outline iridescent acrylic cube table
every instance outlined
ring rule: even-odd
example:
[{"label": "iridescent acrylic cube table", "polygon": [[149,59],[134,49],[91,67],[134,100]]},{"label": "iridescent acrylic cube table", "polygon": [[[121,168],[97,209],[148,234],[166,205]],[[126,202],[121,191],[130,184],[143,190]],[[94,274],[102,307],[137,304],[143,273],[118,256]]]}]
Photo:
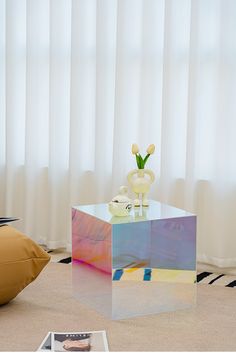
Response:
[{"label": "iridescent acrylic cube table", "polygon": [[114,319],[120,319],[134,316],[152,314],[166,311],[170,311],[192,307],[195,303],[196,285],[196,216],[182,210],[151,200],[149,208],[141,208],[133,211],[129,217],[112,217],[108,210],[107,204],[79,206],[72,208],[72,229],[73,287],[75,296],[83,303],[95,309],[107,317]]}]

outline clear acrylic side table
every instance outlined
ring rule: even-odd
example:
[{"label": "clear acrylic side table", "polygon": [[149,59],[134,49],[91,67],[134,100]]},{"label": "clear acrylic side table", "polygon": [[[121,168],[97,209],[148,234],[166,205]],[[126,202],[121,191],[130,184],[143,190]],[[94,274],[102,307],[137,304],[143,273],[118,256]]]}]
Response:
[{"label": "clear acrylic side table", "polygon": [[134,209],[129,217],[120,218],[111,216],[108,210],[107,204],[101,204],[72,207],[72,255],[73,261],[72,265],[73,288],[75,296],[83,303],[112,319],[121,319],[136,316],[188,308],[192,307],[195,303],[196,291],[196,216],[182,210],[151,200],[149,208]]}]

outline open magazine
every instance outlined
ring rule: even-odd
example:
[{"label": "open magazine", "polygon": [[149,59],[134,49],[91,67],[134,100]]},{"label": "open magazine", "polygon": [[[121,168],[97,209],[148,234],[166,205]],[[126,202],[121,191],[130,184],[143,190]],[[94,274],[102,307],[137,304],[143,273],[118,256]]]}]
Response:
[{"label": "open magazine", "polygon": [[0,225],[10,222],[14,221],[19,220],[19,218],[13,217],[0,217]]},{"label": "open magazine", "polygon": [[87,351],[96,352],[108,351],[108,345],[105,331],[92,331],[90,332],[49,332],[44,339],[37,351],[46,352],[74,352],[78,351],[83,352]]}]

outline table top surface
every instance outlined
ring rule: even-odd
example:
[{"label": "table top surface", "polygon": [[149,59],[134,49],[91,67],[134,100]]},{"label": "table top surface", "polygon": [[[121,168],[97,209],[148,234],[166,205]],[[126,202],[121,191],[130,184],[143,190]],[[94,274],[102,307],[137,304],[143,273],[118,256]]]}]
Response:
[{"label": "table top surface", "polygon": [[145,208],[143,207],[132,209],[130,215],[125,217],[116,217],[111,215],[108,209],[108,204],[106,203],[99,204],[85,205],[73,206],[73,208],[111,224],[121,224],[138,222],[145,221],[160,220],[173,218],[184,217],[195,216],[195,214],[191,213],[175,207],[153,200],[149,200],[149,207]]}]

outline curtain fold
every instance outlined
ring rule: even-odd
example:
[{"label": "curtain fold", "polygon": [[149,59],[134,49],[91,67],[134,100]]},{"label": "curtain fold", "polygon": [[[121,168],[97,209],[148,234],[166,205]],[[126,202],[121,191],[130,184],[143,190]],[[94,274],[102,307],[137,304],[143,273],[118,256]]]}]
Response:
[{"label": "curtain fold", "polygon": [[147,165],[157,174],[150,194],[152,198],[193,212],[198,215],[198,260],[224,267],[236,266],[236,230],[234,225],[236,209],[236,172],[235,157],[236,107],[235,94],[236,72],[236,2],[231,0],[0,0],[0,215],[19,216],[22,220],[13,225],[25,232],[38,242],[51,248],[66,247],[70,250],[70,209],[72,205],[89,203],[108,202],[117,192],[120,185],[127,184],[126,177],[128,171],[135,167],[135,160],[131,153],[131,144],[137,142],[143,153],[151,142],[156,144],[156,152]]}]

